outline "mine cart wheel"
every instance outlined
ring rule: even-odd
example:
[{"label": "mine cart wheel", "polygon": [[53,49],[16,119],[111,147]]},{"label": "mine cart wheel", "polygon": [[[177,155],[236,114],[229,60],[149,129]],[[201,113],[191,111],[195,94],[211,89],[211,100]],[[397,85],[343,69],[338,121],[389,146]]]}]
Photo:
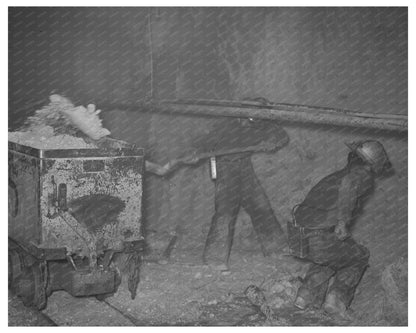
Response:
[{"label": "mine cart wheel", "polygon": [[8,195],[8,205],[9,217],[16,217],[18,213],[19,207],[19,198],[16,184],[9,178]]},{"label": "mine cart wheel", "polygon": [[17,280],[22,273],[23,267],[23,258],[21,254],[16,250],[12,249],[9,249],[8,254],[8,266],[9,270],[8,275],[8,281],[9,287],[13,290],[15,289],[16,283]]},{"label": "mine cart wheel", "polygon": [[17,279],[16,284],[16,292],[26,306],[33,306],[39,310],[43,309],[46,305],[46,285],[47,277],[46,264],[42,263],[36,263],[28,267],[24,267],[21,276]]}]

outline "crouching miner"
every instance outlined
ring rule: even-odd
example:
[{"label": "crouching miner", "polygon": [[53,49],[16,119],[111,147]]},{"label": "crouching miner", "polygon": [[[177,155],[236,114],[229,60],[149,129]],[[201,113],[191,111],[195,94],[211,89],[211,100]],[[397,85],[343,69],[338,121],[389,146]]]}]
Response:
[{"label": "crouching miner", "polygon": [[[377,141],[367,141],[347,144],[351,151],[348,156],[348,161],[346,167],[329,175],[316,184],[307,195],[304,201],[293,209],[293,221],[288,224],[288,229],[290,248],[292,255],[302,258],[312,263],[298,291],[294,306],[303,309],[312,306],[319,308],[323,305],[323,309],[328,313],[338,319],[350,319],[346,311],[353,298],[355,289],[368,265],[370,252],[367,248],[357,243],[349,234],[349,228],[358,215],[360,207],[372,191],[375,179],[379,176],[390,174],[392,170],[391,164],[382,144]],[[330,277],[334,277],[332,284],[328,287]]]}]

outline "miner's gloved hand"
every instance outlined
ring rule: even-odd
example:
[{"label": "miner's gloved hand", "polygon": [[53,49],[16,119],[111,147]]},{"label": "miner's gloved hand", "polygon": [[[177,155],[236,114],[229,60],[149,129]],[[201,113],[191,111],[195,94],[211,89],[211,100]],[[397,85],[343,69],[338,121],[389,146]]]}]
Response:
[{"label": "miner's gloved hand", "polygon": [[350,237],[350,235],[344,223],[341,222],[340,224],[339,222],[335,228],[335,234],[339,240],[343,241],[349,237]]},{"label": "miner's gloved hand", "polygon": [[173,172],[174,171],[179,167],[180,163],[181,162],[177,159],[172,159],[162,167],[163,169],[162,176],[166,176]]}]

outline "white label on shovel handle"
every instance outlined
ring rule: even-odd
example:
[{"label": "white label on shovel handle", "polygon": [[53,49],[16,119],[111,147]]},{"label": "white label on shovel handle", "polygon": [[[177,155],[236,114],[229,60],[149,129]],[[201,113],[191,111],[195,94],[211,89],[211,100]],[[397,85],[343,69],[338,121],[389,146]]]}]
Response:
[{"label": "white label on shovel handle", "polygon": [[216,160],[216,157],[214,156],[212,157],[210,157],[210,168],[211,178],[212,180],[216,180],[217,178]]}]

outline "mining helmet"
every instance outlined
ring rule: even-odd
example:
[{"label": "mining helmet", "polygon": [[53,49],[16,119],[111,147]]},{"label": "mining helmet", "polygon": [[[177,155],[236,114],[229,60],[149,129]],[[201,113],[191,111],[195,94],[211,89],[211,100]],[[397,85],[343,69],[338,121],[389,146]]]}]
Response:
[{"label": "mining helmet", "polygon": [[387,169],[391,169],[392,166],[389,160],[386,152],[382,144],[375,140],[365,140],[367,141],[353,142],[349,143],[345,143],[349,148],[359,156],[362,160],[370,165],[375,173],[378,174]]}]

